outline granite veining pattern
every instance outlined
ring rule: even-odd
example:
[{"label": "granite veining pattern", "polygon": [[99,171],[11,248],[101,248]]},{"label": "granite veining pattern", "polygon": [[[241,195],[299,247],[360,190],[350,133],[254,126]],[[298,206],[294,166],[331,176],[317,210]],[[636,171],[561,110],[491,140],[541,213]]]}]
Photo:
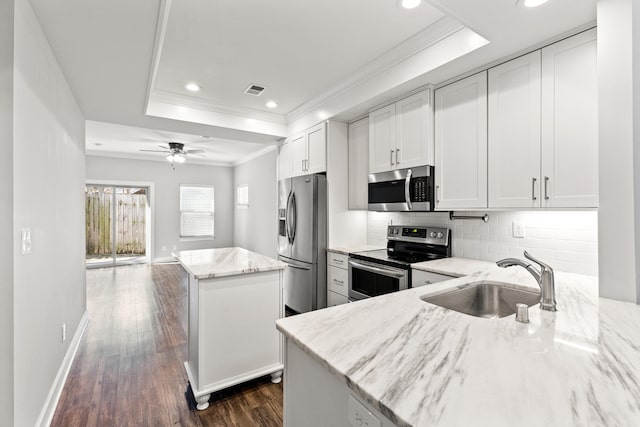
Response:
[{"label": "granite veining pattern", "polygon": [[237,247],[230,247],[228,248],[202,249],[203,250],[180,251],[172,254],[186,270],[193,274],[196,279],[203,279],[261,272],[284,269],[286,265],[279,261],[260,254]]},{"label": "granite veining pattern", "polygon": [[[596,277],[556,272],[556,296],[559,311],[555,313],[541,311],[537,305],[530,309],[530,324],[515,323],[513,315],[500,319],[476,318],[424,302],[419,298],[462,287],[477,281],[487,281],[515,287],[539,288],[530,274],[517,266],[505,269],[489,264],[479,271],[466,276],[431,285],[279,320],[276,325],[282,333],[346,383],[358,395],[400,426],[542,426],[619,426],[640,425],[640,307],[633,304],[598,298]],[[438,272],[459,275],[465,273],[464,259],[453,259],[448,270],[445,262],[437,261]]]}]

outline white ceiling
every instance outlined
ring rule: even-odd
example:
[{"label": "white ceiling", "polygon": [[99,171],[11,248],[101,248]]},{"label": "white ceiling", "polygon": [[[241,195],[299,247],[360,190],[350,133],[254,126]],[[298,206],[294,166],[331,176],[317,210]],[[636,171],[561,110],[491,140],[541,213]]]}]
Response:
[{"label": "white ceiling", "polygon": [[[88,125],[87,150],[94,153],[111,151],[139,156],[139,147],[154,138],[148,129],[159,130],[162,135],[196,143],[200,135],[212,136],[225,153],[211,154],[211,162],[231,163],[272,143],[293,129],[291,123],[306,115],[308,120],[317,121],[321,113],[349,121],[371,108],[425,84],[436,84],[480,66],[531,47],[595,21],[596,0],[554,0],[536,9],[524,9],[514,0],[426,0],[419,8],[408,11],[398,7],[399,0],[241,0],[108,0],[30,0],[87,120],[126,125],[118,129],[103,125]],[[419,43],[433,43],[449,34],[438,34],[438,28],[460,29],[462,24],[490,42],[429,65],[414,60],[411,72],[406,72],[409,61],[400,62],[423,49]],[[265,93],[257,99],[241,92],[251,83],[267,86]],[[184,90],[184,83],[195,80],[204,89],[194,96]],[[274,112],[263,105],[272,98],[280,105]],[[377,74],[363,72],[377,63]],[[99,149],[94,145],[95,141],[103,141]]]}]

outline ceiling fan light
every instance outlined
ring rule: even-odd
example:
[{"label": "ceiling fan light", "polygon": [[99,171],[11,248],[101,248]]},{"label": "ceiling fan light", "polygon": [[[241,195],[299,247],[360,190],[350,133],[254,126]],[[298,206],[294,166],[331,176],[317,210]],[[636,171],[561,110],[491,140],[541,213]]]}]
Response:
[{"label": "ceiling fan light", "polygon": [[174,162],[177,163],[184,163],[186,159],[185,158],[184,156],[177,154],[175,155],[174,156]]},{"label": "ceiling fan light", "polygon": [[169,162],[173,163],[175,159],[175,156],[172,154],[170,154],[166,156],[166,160]]}]

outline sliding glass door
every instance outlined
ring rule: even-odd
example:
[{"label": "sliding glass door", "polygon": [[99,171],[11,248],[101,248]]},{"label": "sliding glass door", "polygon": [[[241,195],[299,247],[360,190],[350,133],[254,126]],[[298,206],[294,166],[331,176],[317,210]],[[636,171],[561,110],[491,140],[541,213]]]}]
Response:
[{"label": "sliding glass door", "polygon": [[149,217],[149,189],[144,187],[112,186],[88,184],[85,191],[86,227],[86,267],[95,267],[146,262],[148,261],[148,238],[147,233]]}]

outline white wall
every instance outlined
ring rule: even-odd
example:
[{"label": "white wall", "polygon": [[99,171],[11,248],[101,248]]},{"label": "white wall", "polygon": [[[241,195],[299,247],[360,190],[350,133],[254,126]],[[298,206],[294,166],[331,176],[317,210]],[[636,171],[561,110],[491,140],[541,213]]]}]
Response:
[{"label": "white wall", "polygon": [[[489,261],[495,261],[508,257],[516,257],[523,258],[523,251],[527,250],[533,255],[549,263],[556,271],[561,271],[592,275],[598,275],[598,235],[597,231],[598,215],[596,211],[568,211],[564,212],[538,211],[520,211],[516,212],[489,212],[490,219],[488,223],[478,220],[460,220],[450,221],[447,213],[382,213],[370,212],[368,220],[368,244],[386,247],[386,228],[390,220],[397,225],[426,225],[446,227],[452,229],[452,256]],[[512,221],[521,221],[526,229],[526,238],[512,238]]]},{"label": "white wall", "polygon": [[[186,250],[233,246],[234,237],[234,209],[233,168],[229,167],[197,165],[187,163],[175,166],[174,171],[168,162],[136,160],[91,156],[87,156],[86,181],[153,182],[155,192],[152,196],[155,204],[153,216],[154,240],[153,259],[170,257],[174,244],[180,250]],[[179,184],[201,184],[214,186],[215,216],[215,240],[180,239],[179,201]]]},{"label": "white wall", "polygon": [[[277,249],[278,221],[277,215],[278,193],[276,172],[277,168],[277,149],[242,164],[237,165],[234,169],[234,246],[241,247],[277,259]],[[238,206],[235,199],[235,189],[240,185],[248,184],[249,190],[249,206]]]},{"label": "white wall", "polygon": [[[14,252],[14,425],[19,426],[33,426],[37,421],[73,336],[86,309],[84,254],[84,118],[59,67],[28,0],[15,0],[14,113],[13,169],[14,189],[13,214],[15,220],[12,239]],[[32,235],[32,253],[23,257],[20,253],[20,229],[30,226]],[[67,340],[63,344],[61,330],[62,323],[67,324]]]},{"label": "white wall", "polygon": [[0,212],[0,279],[0,426],[13,426],[13,328],[14,322],[13,315],[14,311],[13,302],[13,222],[13,73],[14,54],[13,43],[14,21],[14,0],[0,0],[0,150],[1,154],[0,159]]},{"label": "white wall", "polygon": [[599,287],[601,296],[626,301],[640,303],[640,293],[637,267],[640,263],[639,233],[640,229],[640,199],[637,192],[640,187],[640,168],[633,165],[640,165],[640,149],[633,145],[640,127],[640,104],[638,97],[640,82],[640,69],[638,65],[640,44],[639,34],[638,5],[631,0],[599,0],[597,10],[598,25],[599,135],[599,231]]}]

